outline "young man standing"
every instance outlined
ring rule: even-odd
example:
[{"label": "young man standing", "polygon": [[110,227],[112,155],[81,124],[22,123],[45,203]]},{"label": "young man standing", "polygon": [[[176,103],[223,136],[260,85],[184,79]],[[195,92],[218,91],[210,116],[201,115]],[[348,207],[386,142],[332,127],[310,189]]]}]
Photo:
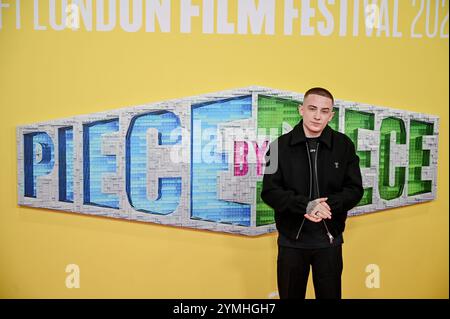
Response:
[{"label": "young man standing", "polygon": [[334,99],[331,93],[323,88],[312,88],[305,93],[303,104],[299,106],[299,112],[303,118],[290,132],[281,136],[270,145],[266,158],[266,165],[270,167],[270,159],[274,156],[278,156],[278,164],[274,174],[264,173],[261,197],[264,202],[274,209],[277,229],[279,234],[278,241],[277,277],[280,298],[305,298],[307,283],[311,266],[316,298],[341,299],[341,277],[343,268],[342,255],[343,234],[348,211],[358,204],[363,195],[362,179],[354,144],[347,136],[330,128],[328,124],[334,116],[333,107]]}]

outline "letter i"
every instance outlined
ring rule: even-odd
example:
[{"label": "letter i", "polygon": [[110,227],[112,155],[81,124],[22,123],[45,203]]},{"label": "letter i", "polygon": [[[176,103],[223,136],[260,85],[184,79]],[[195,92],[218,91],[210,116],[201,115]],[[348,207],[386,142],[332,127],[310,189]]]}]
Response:
[{"label": "letter i", "polygon": [[16,29],[21,29],[21,21],[20,4],[20,0],[16,0]]}]

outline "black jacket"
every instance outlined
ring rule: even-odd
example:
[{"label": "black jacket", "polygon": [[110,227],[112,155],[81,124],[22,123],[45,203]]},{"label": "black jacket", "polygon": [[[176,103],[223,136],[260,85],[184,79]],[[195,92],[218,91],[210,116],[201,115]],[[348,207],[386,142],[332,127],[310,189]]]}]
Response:
[{"label": "black jacket", "polygon": [[[291,239],[295,239],[302,223],[311,192],[310,188],[311,176],[316,172],[310,172],[309,155],[307,151],[306,140],[302,120],[294,127],[292,131],[281,136],[270,144],[266,157],[266,166],[272,165],[270,152],[278,151],[278,164],[276,172],[268,175],[268,168],[266,167],[261,195],[262,200],[268,205],[274,209],[276,226],[278,231]],[[324,220],[334,238],[344,231],[348,210],[352,209],[361,199],[363,195],[362,179],[359,164],[359,158],[356,154],[353,142],[345,135],[332,129],[327,125],[318,140],[317,165],[317,175],[319,190],[319,197],[328,197],[327,202],[331,209],[332,218]]]}]

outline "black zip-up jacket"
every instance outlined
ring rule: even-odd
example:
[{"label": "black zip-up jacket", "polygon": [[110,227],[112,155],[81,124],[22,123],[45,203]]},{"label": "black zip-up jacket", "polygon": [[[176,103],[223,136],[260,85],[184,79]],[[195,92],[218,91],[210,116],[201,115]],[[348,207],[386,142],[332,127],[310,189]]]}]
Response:
[{"label": "black zip-up jacket", "polygon": [[270,152],[278,151],[278,163],[276,172],[272,174],[267,174],[267,167],[263,179],[263,185],[261,195],[262,200],[275,210],[275,219],[277,230],[284,235],[292,239],[297,239],[311,194],[311,184],[312,174],[316,174],[319,188],[319,197],[328,197],[327,202],[331,209],[332,218],[324,220],[330,232],[335,238],[344,231],[348,211],[357,205],[363,195],[362,179],[359,164],[359,158],[356,153],[354,144],[346,135],[333,130],[327,125],[318,140],[319,144],[317,156],[317,172],[312,172],[310,168],[309,157],[307,150],[307,143],[302,120],[295,126],[291,132],[282,135],[276,140],[270,144],[266,157],[266,166],[270,166]]}]

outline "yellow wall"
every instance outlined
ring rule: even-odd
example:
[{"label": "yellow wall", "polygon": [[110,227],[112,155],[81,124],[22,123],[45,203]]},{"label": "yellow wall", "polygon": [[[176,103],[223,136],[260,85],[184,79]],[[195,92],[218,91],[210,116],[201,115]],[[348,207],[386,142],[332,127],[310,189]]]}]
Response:
[{"label": "yellow wall", "polygon": [[[109,297],[144,298],[266,298],[276,290],[276,233],[254,238],[80,215],[18,206],[16,187],[17,170],[15,129],[17,125],[115,109],[121,107],[189,96],[251,85],[259,85],[303,93],[309,87],[319,85],[330,88],[337,98],[436,115],[440,117],[438,180],[437,199],[431,202],[349,218],[345,234],[343,288],[343,298],[448,298],[449,222],[448,180],[449,126],[449,39],[414,39],[409,36],[411,22],[418,10],[407,1],[400,0],[401,17],[398,28],[404,33],[402,38],[358,36],[311,37],[275,35],[202,35],[199,20],[194,20],[192,34],[179,34],[178,1],[173,1],[173,32],[167,34],[139,32],[127,33],[119,29],[112,32],[33,30],[32,21],[33,16],[32,1],[26,0],[22,2],[22,29],[15,30],[14,9],[3,10],[3,27],[0,31],[0,139],[2,148],[0,186],[0,297],[75,298]],[[81,286],[78,290],[65,288],[65,266],[72,263],[80,265]],[[367,264],[378,264],[381,271],[381,286],[377,289],[365,288]],[[41,22],[48,25],[45,1],[41,2]],[[310,284],[307,297],[315,296]],[[278,31],[283,27],[281,18],[276,25]],[[277,9],[277,16],[283,16],[282,6]],[[229,21],[236,20],[233,12]]]}]

